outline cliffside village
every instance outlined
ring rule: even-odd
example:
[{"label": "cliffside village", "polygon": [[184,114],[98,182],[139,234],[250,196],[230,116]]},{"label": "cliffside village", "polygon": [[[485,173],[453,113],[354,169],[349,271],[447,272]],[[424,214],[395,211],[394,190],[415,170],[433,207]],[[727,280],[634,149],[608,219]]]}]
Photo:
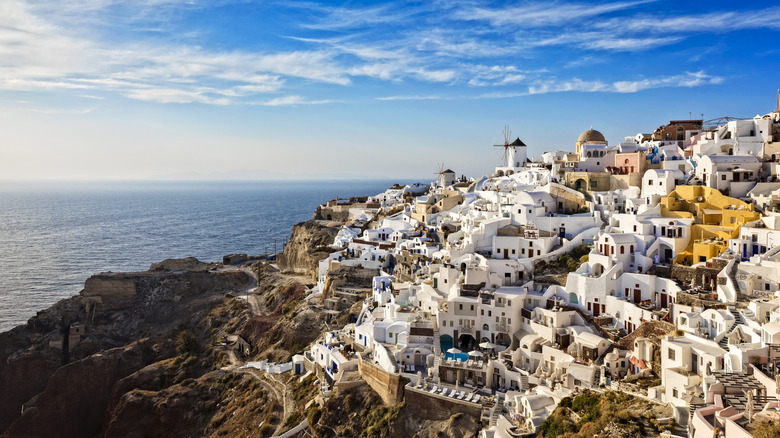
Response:
[{"label": "cliffside village", "polygon": [[[585,390],[621,390],[673,408],[673,416],[659,421],[678,425],[672,435],[750,437],[755,424],[780,420],[780,104],[777,111],[745,120],[673,120],[649,134],[637,134],[614,146],[596,129],[585,130],[576,140],[573,151],[551,151],[529,160],[526,144],[518,138],[501,145],[505,161],[490,174],[473,180],[446,169],[430,185],[397,186],[367,200],[334,200],[317,210],[322,219],[344,223],[331,247],[338,250],[320,262],[316,294],[321,294],[326,308],[340,310],[367,295],[357,320],[328,334],[294,360],[294,367],[307,360],[322,367],[324,393],[350,381],[346,376],[358,371],[388,403],[400,397],[432,415],[465,412],[483,418],[482,438],[532,435],[563,398]],[[333,284],[328,272],[347,265],[380,270],[370,290],[347,290]]]}]

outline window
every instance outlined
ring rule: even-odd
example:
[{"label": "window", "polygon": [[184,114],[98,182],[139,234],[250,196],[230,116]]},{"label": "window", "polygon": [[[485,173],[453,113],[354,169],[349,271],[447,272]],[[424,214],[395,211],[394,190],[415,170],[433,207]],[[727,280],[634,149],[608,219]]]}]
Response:
[{"label": "window", "polygon": [[516,250],[514,249],[513,248],[511,252],[514,256],[516,254]]},{"label": "window", "polygon": [[673,360],[675,360],[675,352],[672,348],[668,349],[668,359]]},{"label": "window", "polygon": [[625,247],[621,245],[620,248],[620,253],[623,254],[625,253]]},{"label": "window", "polygon": [[471,305],[470,307],[470,311],[471,309],[473,312],[474,308],[474,305]]},{"label": "window", "polygon": [[726,175],[724,174],[722,174],[722,178],[721,178],[724,182],[726,179]]},{"label": "window", "polygon": [[459,304],[459,310],[463,310],[463,305],[461,304]]},{"label": "window", "polygon": [[651,186],[653,185],[653,180],[648,180],[648,185],[652,185]]},{"label": "window", "polygon": [[678,390],[675,388],[673,388],[673,397],[676,398],[678,397]]}]

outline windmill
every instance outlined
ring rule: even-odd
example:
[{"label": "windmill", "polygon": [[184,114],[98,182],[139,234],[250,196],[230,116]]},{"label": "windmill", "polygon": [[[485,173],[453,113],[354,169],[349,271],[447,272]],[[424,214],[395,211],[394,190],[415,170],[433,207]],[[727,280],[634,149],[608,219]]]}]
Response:
[{"label": "windmill", "polygon": [[511,162],[507,160],[509,153],[510,155],[511,132],[508,125],[505,126],[502,132],[503,138],[503,143],[494,145],[494,147],[502,147],[503,149],[502,162],[507,166]]},{"label": "windmill", "polygon": [[445,183],[446,183],[445,179],[444,174],[448,172],[448,169],[446,169],[444,163],[441,163],[437,165],[436,170],[433,174],[438,176],[438,182],[441,187],[445,187]]},{"label": "windmill", "polygon": [[501,147],[504,149],[502,159],[506,168],[525,167],[526,154],[524,149],[518,152],[517,148],[525,148],[526,146],[518,137],[513,142],[511,139],[511,132],[508,125],[504,127],[503,134],[503,143],[501,144],[493,145],[496,147]]}]

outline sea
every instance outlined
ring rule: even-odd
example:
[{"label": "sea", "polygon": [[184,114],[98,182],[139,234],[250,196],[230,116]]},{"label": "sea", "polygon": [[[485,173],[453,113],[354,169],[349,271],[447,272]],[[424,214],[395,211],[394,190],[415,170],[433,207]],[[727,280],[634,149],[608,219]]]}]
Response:
[{"label": "sea", "polygon": [[289,238],[292,225],[311,218],[317,206],[337,197],[366,196],[381,193],[395,183],[407,184],[411,181],[374,181],[257,181],[201,182],[0,183],[0,333],[9,330],[60,300],[78,294],[89,276],[102,272],[128,272],[148,269],[152,263],[166,259],[193,256],[202,261],[221,261],[224,255],[235,253],[258,255],[281,250],[283,242]]}]

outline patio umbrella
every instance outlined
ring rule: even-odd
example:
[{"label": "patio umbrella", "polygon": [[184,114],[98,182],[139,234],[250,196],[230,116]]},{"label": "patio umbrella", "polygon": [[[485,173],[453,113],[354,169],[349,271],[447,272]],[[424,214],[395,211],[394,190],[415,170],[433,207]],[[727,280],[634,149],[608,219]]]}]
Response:
[{"label": "patio umbrella", "polygon": [[492,349],[496,347],[495,344],[492,343],[488,341],[487,341],[479,344],[480,347],[484,349]]},{"label": "patio umbrella", "polygon": [[447,350],[446,351],[446,352],[453,355],[456,354],[461,353],[462,351],[454,347]]},{"label": "patio umbrella", "polygon": [[475,350],[468,352],[468,356],[473,357],[482,357],[483,355],[484,354],[479,351]]}]

